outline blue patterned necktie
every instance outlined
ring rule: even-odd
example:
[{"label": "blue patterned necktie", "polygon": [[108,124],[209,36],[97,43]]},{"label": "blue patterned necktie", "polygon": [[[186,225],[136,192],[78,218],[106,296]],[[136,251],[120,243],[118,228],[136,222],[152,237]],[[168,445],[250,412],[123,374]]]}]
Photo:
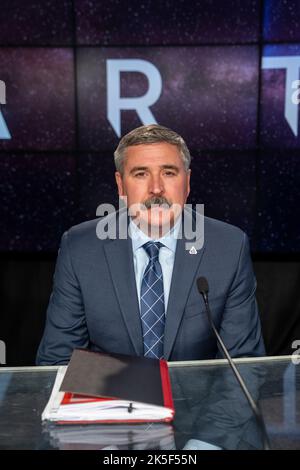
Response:
[{"label": "blue patterned necktie", "polygon": [[165,307],[164,300],[163,277],[161,266],[159,262],[159,250],[163,245],[158,242],[150,242],[142,245],[149,257],[149,261],[142,279],[141,294],[141,315],[143,336],[144,348],[144,356],[159,359],[163,359],[164,327],[165,329]]}]

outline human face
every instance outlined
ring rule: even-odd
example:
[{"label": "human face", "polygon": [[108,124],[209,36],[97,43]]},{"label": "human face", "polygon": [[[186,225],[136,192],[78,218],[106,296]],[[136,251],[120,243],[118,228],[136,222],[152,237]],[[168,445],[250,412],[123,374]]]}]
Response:
[{"label": "human face", "polygon": [[[124,161],[123,174],[116,172],[115,175],[118,188],[119,197],[127,196],[127,205],[134,220],[143,231],[146,226],[148,235],[153,235],[153,239],[161,236],[172,227],[177,217],[181,212],[189,194],[190,190],[190,170],[186,171],[181,155],[177,146],[167,143],[162,142],[153,144],[142,144],[128,147],[126,153]],[[142,210],[136,210],[141,204],[144,205]],[[166,201],[170,207],[166,207],[166,204],[160,205]],[[152,207],[148,207],[151,203]]]}]

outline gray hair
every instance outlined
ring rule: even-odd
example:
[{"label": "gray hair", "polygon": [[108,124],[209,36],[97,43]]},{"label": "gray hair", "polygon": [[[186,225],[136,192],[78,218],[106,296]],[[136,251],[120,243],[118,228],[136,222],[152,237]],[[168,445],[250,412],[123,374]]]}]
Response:
[{"label": "gray hair", "polygon": [[124,136],[121,139],[117,148],[114,153],[114,158],[116,170],[122,174],[124,169],[124,161],[127,147],[144,144],[168,143],[176,146],[180,152],[186,172],[189,170],[191,160],[191,156],[188,148],[183,138],[178,134],[170,129],[160,125],[152,124],[151,125],[141,126],[133,130]]}]

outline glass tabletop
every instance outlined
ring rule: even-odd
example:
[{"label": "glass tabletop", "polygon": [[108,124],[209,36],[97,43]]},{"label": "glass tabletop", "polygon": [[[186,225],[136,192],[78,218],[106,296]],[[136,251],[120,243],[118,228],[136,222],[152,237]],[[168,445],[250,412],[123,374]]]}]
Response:
[{"label": "glass tabletop", "polygon": [[[0,449],[125,449],[140,450],[151,449],[160,450],[206,448],[213,446],[223,449],[263,449],[262,432],[227,362],[223,360],[169,363],[170,374],[175,408],[175,418],[172,424],[160,424],[66,425],[56,425],[41,421],[41,414],[49,398],[58,367],[0,368]],[[300,449],[300,367],[296,363],[295,357],[285,356],[283,357],[234,360],[249,390],[261,409],[272,449]]]}]

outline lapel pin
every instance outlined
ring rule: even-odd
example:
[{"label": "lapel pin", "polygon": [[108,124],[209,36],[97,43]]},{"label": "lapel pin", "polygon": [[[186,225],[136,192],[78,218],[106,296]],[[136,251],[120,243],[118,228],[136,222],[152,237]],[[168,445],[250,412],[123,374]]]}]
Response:
[{"label": "lapel pin", "polygon": [[189,251],[189,254],[193,255],[197,254],[197,251],[195,247],[193,245],[192,247]]}]

